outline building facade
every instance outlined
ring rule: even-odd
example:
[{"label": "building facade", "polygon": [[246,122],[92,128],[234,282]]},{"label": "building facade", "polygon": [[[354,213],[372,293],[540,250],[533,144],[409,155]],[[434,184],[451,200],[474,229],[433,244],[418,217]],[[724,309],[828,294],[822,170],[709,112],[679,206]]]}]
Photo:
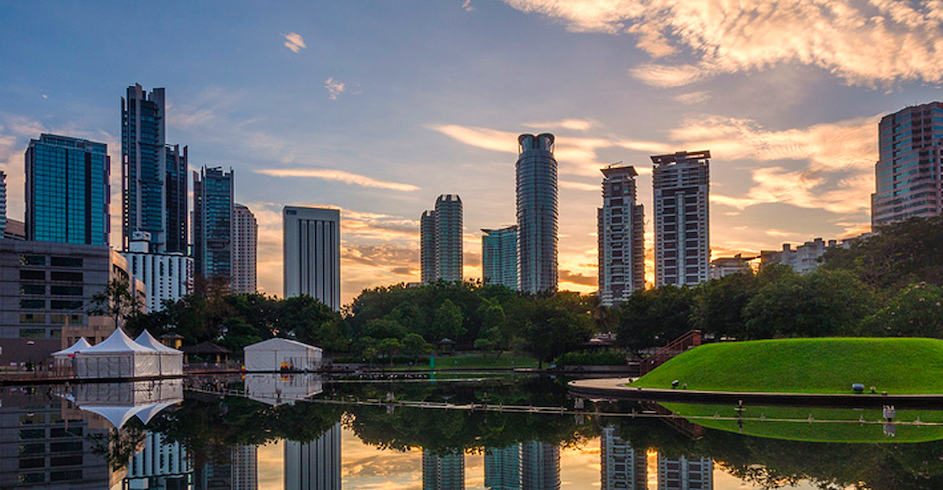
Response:
[{"label": "building facade", "polygon": [[841,247],[845,245],[833,239],[826,241],[821,238],[816,238],[794,248],[788,243],[784,243],[780,251],[761,251],[760,258],[760,268],[773,264],[781,264],[789,266],[801,274],[806,274],[817,269],[820,264],[820,260],[828,249],[834,247]]},{"label": "building facade", "polygon": [[674,285],[693,285],[709,280],[710,246],[709,221],[709,150],[693,152],[680,152],[673,154],[652,156],[653,168],[655,255],[655,286]]},{"label": "building facade", "polygon": [[26,186],[25,218],[27,240],[94,245],[109,245],[110,235],[110,158],[107,153],[107,145],[77,138],[42,133],[39,139],[31,140],[25,154]]},{"label": "building facade", "polygon": [[633,166],[609,166],[600,170],[604,176],[602,187],[603,206],[597,209],[598,269],[599,294],[601,305],[611,307],[626,300],[634,290],[645,289],[644,240],[644,207],[636,203],[637,195],[636,177],[637,173]]},{"label": "building facade", "polygon": [[484,486],[489,490],[521,490],[521,444],[517,443],[504,448],[486,448],[484,456]]},{"label": "building facade", "polygon": [[538,135],[523,134],[518,137],[519,158],[516,163],[516,198],[519,233],[519,281],[521,290],[528,293],[547,291],[556,291],[558,282],[558,197],[557,164],[554,155],[554,135],[546,133]]},{"label": "building facade", "polygon": [[521,490],[559,490],[561,485],[560,474],[560,449],[557,445],[536,441],[530,441],[522,445],[521,469],[522,481]]},{"label": "building facade", "polygon": [[610,425],[603,428],[600,438],[600,461],[601,465],[600,486],[601,490],[647,490],[648,475],[647,456],[645,450],[637,450],[628,442],[619,437],[615,426]]},{"label": "building facade", "polygon": [[501,285],[516,291],[519,287],[518,272],[518,225],[513,225],[507,227],[495,229],[482,229],[482,253],[483,283]]},{"label": "building facade", "polygon": [[254,215],[249,208],[241,204],[235,203],[233,210],[232,249],[232,263],[233,267],[232,282],[232,291],[237,294],[253,294],[257,292],[257,263],[258,225]]},{"label": "building facade", "polygon": [[340,213],[337,209],[286,206],[283,211],[284,240],[283,244],[284,274],[284,296],[289,297],[307,294],[327,305],[337,312],[340,308]]},{"label": "building facade", "polygon": [[122,176],[123,248],[127,248],[134,233],[141,231],[149,233],[152,239],[150,250],[159,253],[172,252],[189,253],[187,235],[188,212],[187,147],[166,144],[165,119],[165,96],[163,88],[156,88],[149,94],[139,84],[127,88],[126,97],[122,97]]},{"label": "building facade", "polygon": [[718,257],[710,262],[710,279],[718,279],[728,275],[739,273],[753,273],[753,265],[758,256],[749,256],[745,257],[741,254],[737,254],[732,257]]},{"label": "building facade", "polygon": [[875,166],[876,191],[872,196],[872,228],[911,217],[935,217],[943,212],[943,102],[933,102],[926,104],[908,107],[898,112],[884,116],[879,123],[879,159]]},{"label": "building facade", "polygon": [[192,462],[184,445],[178,441],[171,441],[163,433],[147,431],[142,449],[133,455],[127,467],[127,474],[124,480],[128,482],[128,488],[135,489],[163,488],[168,489],[176,488],[185,489],[192,488],[191,481],[193,474]]},{"label": "building facade", "polygon": [[302,443],[294,441],[284,441],[285,480],[284,490],[338,490],[342,489],[341,472],[341,424],[337,423],[316,440],[309,443]]},{"label": "building facade", "polygon": [[682,456],[678,458],[668,458],[658,454],[658,490],[713,490],[713,461],[709,458],[689,458]]},{"label": "building facade", "polygon": [[195,273],[208,280],[231,282],[233,270],[233,242],[234,174],[231,168],[228,173],[219,168],[210,168],[204,167],[199,174],[194,171],[193,182],[193,250]]},{"label": "building facade", "polygon": [[438,455],[428,450],[422,449],[422,490],[465,490],[465,467],[464,454],[460,452],[446,455]]},{"label": "building facade", "polygon": [[[90,317],[88,313],[94,295],[102,292],[113,277],[131,281],[127,261],[117,252],[104,245],[82,245],[32,241],[4,240],[0,243],[0,338],[61,339],[64,328],[88,326]],[[130,289],[146,304],[146,295],[140,282],[135,280]]]},{"label": "building facade", "polygon": [[440,280],[452,282],[463,280],[463,215],[462,202],[459,196],[455,194],[444,194],[437,198],[434,211],[424,211],[420,223],[420,257],[423,282],[428,283]]},{"label": "building facade", "polygon": [[177,301],[193,291],[194,269],[194,259],[181,253],[149,253],[150,240],[145,232],[138,232],[132,239],[128,250],[120,253],[127,261],[132,275],[143,283],[147,293],[147,311],[163,311],[165,301]]},{"label": "building facade", "polygon": [[3,239],[5,234],[7,223],[7,205],[6,200],[7,202],[6,181],[5,183],[6,175],[4,171],[0,171],[0,239]]}]

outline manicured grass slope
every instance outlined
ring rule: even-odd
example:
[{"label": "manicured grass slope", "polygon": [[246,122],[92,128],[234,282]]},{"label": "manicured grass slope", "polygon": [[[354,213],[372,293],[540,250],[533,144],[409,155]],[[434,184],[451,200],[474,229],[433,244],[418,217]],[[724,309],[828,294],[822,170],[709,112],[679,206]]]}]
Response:
[{"label": "manicured grass slope", "polygon": [[818,338],[814,339],[788,339],[712,344],[704,345],[683,353],[631,384],[651,388],[669,388],[673,379],[687,384],[688,390],[805,393],[852,393],[852,383],[863,383],[867,392],[873,385],[879,393],[885,391],[891,394],[943,394],[943,341],[934,339],[900,338],[881,339],[873,338]]}]

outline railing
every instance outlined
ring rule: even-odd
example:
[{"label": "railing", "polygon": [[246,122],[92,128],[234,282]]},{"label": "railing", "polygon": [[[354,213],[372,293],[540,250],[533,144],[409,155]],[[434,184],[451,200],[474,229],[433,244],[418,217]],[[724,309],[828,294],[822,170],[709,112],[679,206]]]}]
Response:
[{"label": "railing", "polygon": [[691,348],[701,345],[701,330],[692,330],[657,350],[651,355],[643,359],[640,365],[640,375],[644,375],[658,367],[677,355]]}]

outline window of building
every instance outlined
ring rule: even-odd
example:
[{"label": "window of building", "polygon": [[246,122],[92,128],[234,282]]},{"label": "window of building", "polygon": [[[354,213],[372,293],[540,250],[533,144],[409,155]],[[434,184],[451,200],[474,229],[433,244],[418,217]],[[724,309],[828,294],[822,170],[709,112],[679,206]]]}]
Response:
[{"label": "window of building", "polygon": [[30,428],[28,429],[20,429],[19,436],[19,440],[37,439],[41,439],[45,437],[45,428]]},{"label": "window of building", "polygon": [[45,323],[45,314],[29,313],[20,313],[20,324],[40,324]]},{"label": "window of building", "polygon": [[46,265],[45,256],[41,255],[20,255],[20,265],[25,265],[42,266]]},{"label": "window of building", "polygon": [[77,470],[59,471],[50,473],[50,481],[55,482],[75,480],[82,480],[82,469]]},{"label": "window of building", "polygon": [[51,280],[56,281],[82,282],[84,277],[82,272],[73,272],[51,271]]},{"label": "window of building", "polygon": [[74,310],[82,307],[84,303],[82,300],[51,300],[51,309],[56,310]]},{"label": "window of building", "polygon": [[45,280],[45,271],[23,270],[19,270],[19,276],[21,280]]},{"label": "window of building", "polygon": [[60,295],[79,296],[83,295],[83,286],[59,286],[53,285],[50,289],[50,295]]},{"label": "window of building", "polygon": [[20,338],[45,338],[45,329],[39,328],[24,328],[19,330],[19,334]]},{"label": "window of building", "polygon": [[55,267],[66,267],[79,268],[83,267],[83,258],[65,257],[51,257],[51,265]]},{"label": "window of building", "polygon": [[36,484],[45,482],[45,473],[27,473],[23,474],[18,474],[18,483],[23,485],[30,484]]},{"label": "window of building", "polygon": [[41,299],[21,299],[19,305],[20,309],[45,309],[45,300]]}]

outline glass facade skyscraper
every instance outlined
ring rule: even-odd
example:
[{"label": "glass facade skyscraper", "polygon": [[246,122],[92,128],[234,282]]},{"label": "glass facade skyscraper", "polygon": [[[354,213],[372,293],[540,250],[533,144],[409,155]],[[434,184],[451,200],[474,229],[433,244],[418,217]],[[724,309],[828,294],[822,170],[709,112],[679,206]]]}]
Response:
[{"label": "glass facade skyscraper", "polygon": [[896,113],[884,116],[879,124],[879,159],[875,167],[876,191],[872,196],[872,226],[882,225],[912,217],[929,217],[939,215],[943,210],[943,102],[934,102],[926,104],[908,107]]},{"label": "glass facade skyscraper", "polygon": [[128,88],[126,98],[122,98],[122,162],[123,248],[127,248],[134,233],[140,231],[147,232],[151,235],[150,251],[156,253],[189,252],[187,244],[187,148],[180,149],[178,145],[167,145],[165,141],[165,96],[163,88],[156,88],[150,93],[145,92],[140,84]]},{"label": "glass facade skyscraper", "polygon": [[513,290],[517,290],[519,286],[518,279],[518,225],[514,225],[497,229],[482,229],[482,255],[483,283],[501,285]]},{"label": "glass facade skyscraper", "polygon": [[200,174],[194,173],[193,197],[194,201],[193,223],[194,263],[196,273],[207,279],[232,281],[232,227],[234,200],[233,173],[232,169],[227,173],[220,168],[208,168],[204,167]]},{"label": "glass facade skyscraper", "polygon": [[692,285],[709,280],[710,246],[709,223],[709,166],[710,152],[706,150],[694,152],[680,152],[673,154],[652,156],[653,168],[655,257],[655,286],[672,285]]},{"label": "glass facade skyscraper", "polygon": [[427,210],[422,213],[420,224],[420,255],[421,277],[422,283],[427,284],[436,281],[436,267],[435,210]]},{"label": "glass facade skyscraper", "polygon": [[545,291],[556,291],[558,282],[557,234],[558,230],[558,198],[557,163],[554,157],[554,138],[552,134],[545,133],[536,136],[528,134],[519,135],[519,157],[516,164],[516,184],[517,216],[519,231],[519,281],[521,290],[530,293]]},{"label": "glass facade skyscraper", "polygon": [[637,173],[633,166],[609,166],[600,170],[604,176],[602,184],[603,206],[598,209],[597,217],[598,255],[598,278],[600,302],[604,306],[613,306],[627,299],[632,292],[644,288],[645,283],[644,244],[644,213],[642,205],[636,204],[637,188],[635,179]]},{"label": "glass facade skyscraper", "polygon": [[110,159],[107,153],[107,145],[77,138],[47,134],[42,134],[38,140],[31,140],[25,154],[26,184],[26,232],[27,240],[96,245],[109,245],[110,231]]}]

